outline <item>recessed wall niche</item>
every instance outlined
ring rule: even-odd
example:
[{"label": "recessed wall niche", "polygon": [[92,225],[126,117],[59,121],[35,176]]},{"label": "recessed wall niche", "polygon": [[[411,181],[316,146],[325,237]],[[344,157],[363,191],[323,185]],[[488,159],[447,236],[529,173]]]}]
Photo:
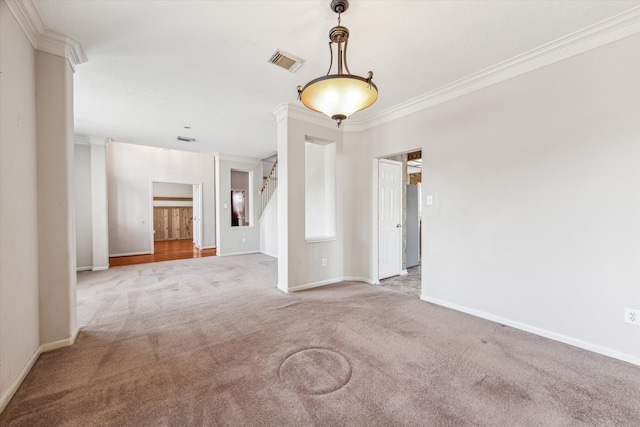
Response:
[{"label": "recessed wall niche", "polygon": [[336,142],[307,136],[305,140],[305,237],[308,242],[330,240],[336,237]]},{"label": "recessed wall niche", "polygon": [[231,169],[231,226],[236,227],[251,226],[253,222],[252,213],[252,193],[251,189],[252,179],[252,172]]}]

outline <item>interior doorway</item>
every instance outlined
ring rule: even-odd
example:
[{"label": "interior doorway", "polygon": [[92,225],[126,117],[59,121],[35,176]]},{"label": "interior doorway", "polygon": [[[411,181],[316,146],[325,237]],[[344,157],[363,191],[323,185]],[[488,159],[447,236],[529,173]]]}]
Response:
[{"label": "interior doorway", "polygon": [[[420,149],[378,160],[378,217],[379,221],[378,238],[378,276],[381,285],[418,297],[421,295],[421,281],[422,213],[422,153]],[[383,247],[383,219],[389,215],[385,210],[390,209],[388,205],[400,211],[400,221],[396,226],[399,231],[400,244],[396,254],[400,261],[400,268],[396,268],[391,271],[384,266],[386,262],[384,252],[390,250]],[[384,188],[383,170],[390,161],[401,166],[400,185],[395,188],[400,188],[401,194],[400,200],[396,201]]]},{"label": "interior doorway", "polygon": [[[191,184],[168,182],[161,182],[153,181],[152,186],[152,219],[152,245],[155,254],[156,245],[160,242],[167,242],[179,240],[191,242],[195,249],[200,249],[202,240],[201,212],[202,200],[201,184]],[[170,247],[176,245],[164,245]]]}]

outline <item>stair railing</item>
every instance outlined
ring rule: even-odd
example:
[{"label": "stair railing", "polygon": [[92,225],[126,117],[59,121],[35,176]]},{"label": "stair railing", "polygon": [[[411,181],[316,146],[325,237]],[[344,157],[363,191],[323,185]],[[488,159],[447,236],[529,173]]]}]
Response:
[{"label": "stair railing", "polygon": [[261,196],[262,208],[263,213],[271,198],[277,189],[277,167],[278,163],[277,158],[272,167],[270,172],[264,180],[263,186],[260,192]]}]

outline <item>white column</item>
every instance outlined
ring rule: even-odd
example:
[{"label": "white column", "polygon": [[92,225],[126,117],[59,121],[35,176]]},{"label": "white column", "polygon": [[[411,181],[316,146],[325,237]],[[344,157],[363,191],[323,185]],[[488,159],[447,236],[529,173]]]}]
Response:
[{"label": "white column", "polygon": [[99,138],[91,137],[91,185],[92,223],[93,271],[109,269],[108,225],[107,192],[106,157],[106,142],[104,138]]},{"label": "white column", "polygon": [[75,338],[77,331],[76,304],[76,263],[75,210],[73,188],[73,152],[74,148],[73,115],[73,68],[66,58],[36,50],[36,109],[38,188],[38,230],[40,333],[41,344],[52,348],[70,344]]}]

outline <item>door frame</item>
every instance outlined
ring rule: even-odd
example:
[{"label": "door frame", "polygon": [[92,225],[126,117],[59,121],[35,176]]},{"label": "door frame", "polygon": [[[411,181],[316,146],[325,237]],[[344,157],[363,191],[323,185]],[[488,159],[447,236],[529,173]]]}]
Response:
[{"label": "door frame", "polygon": [[[192,187],[192,193],[193,191],[193,186],[199,186],[200,190],[198,193],[199,197],[198,204],[200,208],[199,216],[200,218],[199,237],[201,243],[202,241],[202,204],[203,200],[202,189],[203,182],[196,183],[192,182],[164,181],[159,180],[150,180],[150,207],[149,214],[150,222],[149,220],[150,230],[150,255],[155,253],[154,224],[154,202],[153,183],[162,183],[175,184],[188,185]],[[193,212],[194,217],[192,217],[192,230],[195,216],[195,208]],[[193,233],[193,240],[195,244],[196,233]],[[195,199],[193,202],[193,207],[195,207]]]},{"label": "door frame", "polygon": [[[371,165],[372,176],[371,185],[371,200],[372,218],[370,231],[372,238],[372,242],[370,256],[370,276],[373,281],[369,282],[375,285],[380,285],[379,270],[379,175],[378,171],[379,165],[379,161],[394,156],[408,153],[419,150],[425,151],[420,147],[399,152],[383,154],[378,157],[373,157]],[[424,259],[426,253],[424,249],[425,240],[424,235],[424,226],[421,232],[421,245],[420,264],[425,266]],[[424,201],[425,186],[422,186],[422,196]],[[406,274],[406,270],[402,270],[401,264],[401,275]],[[400,250],[402,256],[404,249],[401,244]],[[424,289],[424,280],[422,286]],[[425,277],[423,272],[422,277]]]},{"label": "door frame", "polygon": [[381,234],[380,213],[380,177],[379,172],[380,164],[383,163],[392,164],[400,167],[400,174],[401,179],[398,185],[399,195],[400,195],[398,205],[395,207],[398,211],[398,215],[400,223],[398,250],[398,258],[399,262],[397,274],[393,274],[384,278],[400,275],[403,273],[403,267],[402,263],[404,250],[403,245],[403,230],[404,224],[402,224],[403,202],[403,197],[402,199],[404,179],[402,175],[403,170],[402,166],[402,162],[382,158],[376,160],[376,195],[377,195],[375,203],[376,215],[375,227],[377,228],[376,244],[377,248],[376,255],[376,263],[377,274],[375,277],[377,284],[381,280],[380,275],[380,238]]}]

